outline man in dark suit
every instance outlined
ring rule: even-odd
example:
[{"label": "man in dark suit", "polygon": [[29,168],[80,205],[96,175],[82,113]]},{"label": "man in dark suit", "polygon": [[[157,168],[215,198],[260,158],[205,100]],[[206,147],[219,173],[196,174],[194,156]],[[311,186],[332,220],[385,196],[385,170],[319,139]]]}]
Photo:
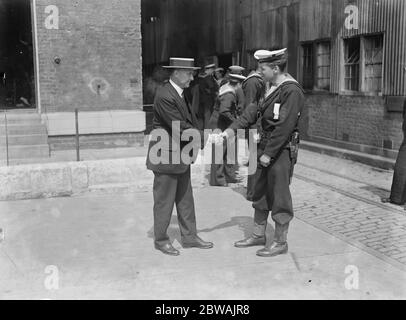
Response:
[{"label": "man in dark suit", "polygon": [[212,64],[205,66],[205,73],[199,77],[199,109],[198,114],[199,128],[203,130],[209,128],[209,122],[211,117],[218,93],[219,87],[215,78],[214,77],[215,64]]},{"label": "man in dark suit", "polygon": [[403,118],[403,124],[402,128],[403,130],[404,139],[400,148],[399,151],[395,166],[392,184],[390,198],[383,198],[382,202],[386,203],[390,203],[398,205],[405,205],[406,201],[406,99],[404,103]]},{"label": "man in dark suit", "polygon": [[[198,150],[204,146],[204,133],[198,129],[197,119],[189,103],[184,97],[183,91],[188,87],[193,79],[194,63],[194,59],[176,58],[170,58],[170,66],[164,67],[171,70],[170,80],[157,90],[154,102],[154,115],[152,136],[147,157],[147,168],[154,172],[153,194],[154,200],[154,226],[155,248],[166,254],[176,256],[180,254],[178,250],[173,247],[167,234],[167,230],[170,224],[173,208],[176,203],[177,212],[183,248],[192,248],[208,249],[213,247],[213,243],[203,241],[197,234],[195,211],[191,179],[191,164],[197,155]],[[185,135],[199,137],[188,141],[182,141]],[[192,150],[189,145],[193,145]]]}]

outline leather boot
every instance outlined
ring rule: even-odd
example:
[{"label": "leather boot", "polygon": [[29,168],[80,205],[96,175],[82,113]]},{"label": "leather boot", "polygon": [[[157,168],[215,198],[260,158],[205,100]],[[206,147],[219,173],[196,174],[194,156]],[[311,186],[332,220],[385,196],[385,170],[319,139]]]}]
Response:
[{"label": "leather boot", "polygon": [[290,224],[286,224],[282,225],[276,222],[275,227],[275,231],[274,240],[270,247],[266,247],[258,251],[257,250],[257,255],[263,257],[273,257],[278,255],[285,254],[288,252],[287,236],[289,225]]},{"label": "leather boot", "polygon": [[245,248],[255,246],[264,246],[266,243],[265,231],[266,229],[266,222],[264,225],[260,225],[256,223],[254,223],[253,234],[249,237],[243,240],[235,242],[234,246],[238,248]]}]

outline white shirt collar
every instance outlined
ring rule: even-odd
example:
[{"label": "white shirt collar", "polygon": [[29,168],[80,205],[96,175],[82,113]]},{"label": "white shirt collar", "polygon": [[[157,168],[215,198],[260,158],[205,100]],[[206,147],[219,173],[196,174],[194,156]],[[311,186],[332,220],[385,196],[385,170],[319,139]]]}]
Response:
[{"label": "white shirt collar", "polygon": [[182,97],[183,93],[184,89],[183,89],[180,87],[170,79],[169,82],[175,89],[181,98],[183,98],[183,95]]}]

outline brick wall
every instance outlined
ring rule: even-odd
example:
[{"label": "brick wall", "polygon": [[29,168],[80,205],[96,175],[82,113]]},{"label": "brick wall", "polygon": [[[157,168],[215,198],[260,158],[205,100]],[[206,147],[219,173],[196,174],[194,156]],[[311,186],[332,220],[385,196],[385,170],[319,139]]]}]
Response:
[{"label": "brick wall", "polygon": [[381,97],[349,96],[327,95],[318,95],[307,95],[306,100],[306,106],[301,125],[303,131],[308,138],[319,137],[339,141],[385,149],[392,149],[397,150],[402,142],[403,138],[402,126],[403,118],[401,113],[388,113],[387,111],[385,98]]},{"label": "brick wall", "polygon": [[[142,110],[142,69],[141,46],[141,17],[140,0],[37,0],[36,5],[38,36],[39,71],[41,102],[42,112],[50,112],[71,111],[75,108],[85,111],[94,111],[119,109]],[[45,22],[48,15],[45,10],[48,5],[56,5],[59,10],[59,29],[46,29]],[[60,64],[55,64],[54,57],[60,57]]]},{"label": "brick wall", "polygon": [[[90,135],[86,135],[80,136],[79,141],[81,150],[88,149],[107,149],[111,148],[138,147],[142,148],[148,145],[148,140],[143,133],[129,133],[125,134],[108,134]],[[76,141],[75,136],[54,136],[48,138],[48,143],[50,147],[51,152],[55,151],[66,150],[76,150]]]}]

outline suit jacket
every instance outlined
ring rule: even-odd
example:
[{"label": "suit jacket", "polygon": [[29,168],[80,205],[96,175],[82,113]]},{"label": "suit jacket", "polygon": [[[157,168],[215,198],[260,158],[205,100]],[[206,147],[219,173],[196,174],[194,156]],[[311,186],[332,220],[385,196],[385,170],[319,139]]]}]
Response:
[{"label": "suit jacket", "polygon": [[[168,82],[158,89],[154,101],[153,116],[153,130],[151,133],[151,137],[159,131],[167,136],[167,143],[150,140],[146,164],[148,169],[158,173],[173,174],[181,174],[185,172],[189,169],[190,163],[182,163],[181,153],[185,153],[191,156],[198,156],[185,148],[189,141],[181,141],[181,137],[185,130],[191,129],[200,134],[199,140],[194,140],[199,144],[195,147],[203,148],[204,144],[204,136],[203,131],[197,129],[198,125],[197,119],[195,114],[191,109],[190,104],[187,99],[182,99],[174,87]],[[169,161],[168,163],[154,163],[150,157],[155,155],[160,157],[165,155]],[[171,125],[175,121],[180,122],[180,127],[173,130]],[[180,141],[180,144],[176,143],[172,144],[172,137],[175,141]]]},{"label": "suit jacket", "polygon": [[218,91],[218,85],[216,81],[212,75],[207,75],[205,76],[199,77],[199,107],[198,116],[203,119],[206,112],[209,111],[210,113],[213,112],[214,104],[216,100]]},{"label": "suit jacket", "polygon": [[[258,148],[258,156],[265,154],[272,158],[276,159],[280,153],[287,145],[293,132],[298,129],[298,121],[303,108],[305,99],[303,89],[294,79],[285,81],[281,84],[258,105],[254,104],[250,104],[244,111],[245,112],[229,127],[234,130],[248,128],[259,120],[259,124],[266,137],[261,138]],[[258,110],[263,115],[258,120]]]}]

